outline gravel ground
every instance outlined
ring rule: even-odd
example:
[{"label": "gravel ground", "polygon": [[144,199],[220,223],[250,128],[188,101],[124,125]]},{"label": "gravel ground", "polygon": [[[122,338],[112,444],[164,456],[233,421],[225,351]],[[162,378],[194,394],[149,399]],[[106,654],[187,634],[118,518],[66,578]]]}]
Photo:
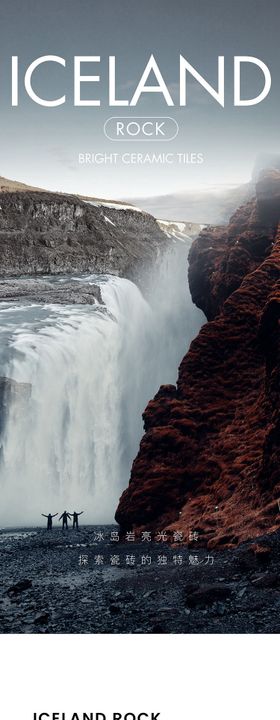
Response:
[{"label": "gravel ground", "polygon": [[[103,527],[81,527],[79,531],[55,529],[50,533],[40,528],[14,529],[0,532],[0,633],[280,633],[280,572],[279,561],[280,533],[258,539],[258,547],[253,543],[247,543],[235,550],[209,551],[202,548],[177,545],[172,547],[163,542],[115,542],[110,540],[110,533],[117,528],[112,526]],[[151,564],[142,564],[147,556],[151,558]],[[104,539],[100,539],[99,532],[104,532]],[[103,566],[98,563],[103,556]]]}]

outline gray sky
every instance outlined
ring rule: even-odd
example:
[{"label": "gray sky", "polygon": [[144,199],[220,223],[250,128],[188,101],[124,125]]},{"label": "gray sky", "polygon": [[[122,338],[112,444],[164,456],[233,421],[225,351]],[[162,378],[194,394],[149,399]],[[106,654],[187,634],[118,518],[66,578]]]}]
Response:
[{"label": "gray sky", "polygon": [[[279,152],[280,68],[279,40],[280,8],[278,0],[184,0],[47,0],[1,0],[0,17],[0,137],[1,153],[0,174],[8,177],[51,189],[108,197],[144,196],[178,192],[190,187],[237,183],[248,180],[256,157],[261,152]],[[178,97],[179,61],[180,52],[215,88],[217,84],[217,56],[225,55],[226,75],[226,105],[224,111],[194,80],[190,84],[188,108],[168,108],[161,97],[149,94],[142,98],[136,108],[109,108],[107,96],[107,55],[117,55],[118,88],[124,99],[130,99],[152,51],[177,103]],[[139,115],[170,115],[179,123],[179,134],[172,143],[111,143],[103,134],[103,125],[108,116],[124,114],[133,117]],[[257,106],[250,108],[233,108],[233,55],[253,55],[263,60],[270,68],[272,75],[272,89],[269,97]],[[173,166],[78,166],[78,152],[118,152],[141,152],[204,153],[204,165]],[[73,55],[101,55],[101,80],[99,92],[103,107],[73,108]],[[67,93],[67,104],[57,108],[43,108],[31,102],[23,89],[23,71],[35,58],[47,54],[60,55],[66,59],[66,70],[55,65],[38,69],[34,75],[34,88],[47,99]],[[20,63],[20,81],[19,108],[10,108],[10,57],[18,54]],[[260,77],[257,70],[252,68],[244,74],[243,92],[253,95],[260,91]]]}]

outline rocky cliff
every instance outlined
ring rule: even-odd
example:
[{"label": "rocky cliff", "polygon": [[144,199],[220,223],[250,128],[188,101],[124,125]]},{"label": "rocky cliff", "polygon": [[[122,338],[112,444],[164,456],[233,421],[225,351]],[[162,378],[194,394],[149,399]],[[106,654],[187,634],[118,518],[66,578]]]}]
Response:
[{"label": "rocky cliff", "polygon": [[72,196],[24,189],[20,191],[2,192],[0,196],[0,277],[24,275],[92,272],[117,274],[140,282],[145,267],[149,267],[163,245],[167,243],[167,237],[161,230],[155,219],[146,213],[138,212],[134,209],[127,207],[97,204]]},{"label": "rocky cliff", "polygon": [[187,540],[190,532],[198,532],[196,545],[229,546],[279,528],[280,518],[280,369],[280,173],[275,171],[262,176],[257,185],[255,198],[237,211],[226,228],[207,228],[201,232],[191,249],[189,259],[189,282],[194,301],[205,313],[208,319],[180,365],[177,386],[162,386],[144,412],[145,434],[132,468],[130,484],[121,497],[115,518],[123,528],[181,530]]}]

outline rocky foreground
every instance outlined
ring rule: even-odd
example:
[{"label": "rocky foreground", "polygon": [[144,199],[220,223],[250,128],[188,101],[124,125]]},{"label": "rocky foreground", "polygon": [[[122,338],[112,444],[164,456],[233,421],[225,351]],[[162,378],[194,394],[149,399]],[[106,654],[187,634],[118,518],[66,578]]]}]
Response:
[{"label": "rocky foreground", "polygon": [[180,365],[177,386],[163,386],[144,412],[145,432],[138,455],[134,462],[129,486],[122,496],[115,518],[124,529],[160,526],[170,532],[180,530],[187,536],[190,530],[198,532],[200,546],[233,548],[241,542],[277,530],[280,525],[280,198],[280,172],[274,171],[263,175],[257,184],[255,199],[240,208],[233,216],[227,228],[205,228],[194,242],[189,255],[189,281],[193,300],[204,312],[209,322],[205,324]]},{"label": "rocky foreground", "polygon": [[[64,534],[59,528],[50,533],[40,529],[0,533],[0,571],[2,580],[0,591],[0,633],[280,633],[280,578],[279,557],[280,533],[262,538],[258,545],[248,543],[233,551],[222,550],[209,553],[202,549],[166,545],[165,543],[115,543],[108,540],[96,541],[96,533],[105,528],[85,527],[78,533],[71,530]],[[110,565],[110,559],[117,553],[120,558],[120,566]],[[153,558],[150,566],[141,564],[141,557],[148,555]],[[96,565],[96,557],[104,557],[104,566]],[[132,556],[136,557],[135,564],[127,566],[126,562]],[[167,564],[160,564],[158,559],[163,556],[167,558]],[[108,527],[104,529],[108,533],[115,528]],[[181,555],[182,565],[178,564]]]}]

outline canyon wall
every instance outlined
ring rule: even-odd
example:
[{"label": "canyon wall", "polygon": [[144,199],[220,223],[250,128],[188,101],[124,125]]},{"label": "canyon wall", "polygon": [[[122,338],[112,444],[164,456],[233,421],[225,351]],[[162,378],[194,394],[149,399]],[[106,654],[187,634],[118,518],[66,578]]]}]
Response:
[{"label": "canyon wall", "polygon": [[140,283],[145,268],[150,266],[162,248],[167,242],[167,238],[154,218],[146,213],[139,212],[128,207],[120,208],[86,202],[75,196],[37,191],[1,192],[0,199],[0,254],[1,258],[0,277],[41,274],[78,273],[86,272],[108,273],[128,278]]},{"label": "canyon wall", "polygon": [[194,242],[189,255],[189,281],[193,300],[204,312],[208,319],[180,364],[177,386],[162,386],[148,405],[143,416],[145,431],[138,455],[133,464],[129,486],[121,497],[116,517],[122,528],[165,530],[171,534],[176,530],[183,532],[186,541],[191,531],[199,533],[195,545],[232,546],[244,540],[276,530],[280,524],[278,500],[280,496],[280,271],[280,173],[276,171],[262,176],[256,186],[256,197],[234,214],[226,228],[205,228]]}]

